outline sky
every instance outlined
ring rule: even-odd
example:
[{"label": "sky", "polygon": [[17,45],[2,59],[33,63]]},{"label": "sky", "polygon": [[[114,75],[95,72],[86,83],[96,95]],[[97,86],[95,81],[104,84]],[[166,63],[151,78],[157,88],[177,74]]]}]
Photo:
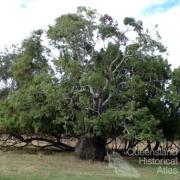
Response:
[{"label": "sky", "polygon": [[40,28],[45,29],[48,25],[52,25],[55,19],[64,13],[75,12],[78,6],[85,6],[93,8],[98,10],[98,12],[103,14],[105,13],[109,14],[113,17],[118,21],[122,21],[126,17],[133,17],[138,20],[142,20],[146,28],[152,29],[158,23],[158,30],[162,38],[163,43],[168,49],[168,60],[171,65],[172,63],[172,68],[180,67],[180,51],[179,47],[180,35],[180,24],[178,23],[180,18],[180,0],[0,0],[0,51],[6,46],[19,43],[31,33],[32,31]]}]

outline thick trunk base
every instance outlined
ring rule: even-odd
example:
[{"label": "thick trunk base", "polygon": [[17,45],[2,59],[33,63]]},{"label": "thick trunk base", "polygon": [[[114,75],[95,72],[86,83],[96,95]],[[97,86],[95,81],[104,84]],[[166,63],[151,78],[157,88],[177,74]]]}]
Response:
[{"label": "thick trunk base", "polygon": [[102,161],[104,160],[105,152],[105,144],[106,144],[104,139],[100,138],[95,138],[83,137],[77,142],[76,146],[75,151],[77,155],[80,159],[87,160],[93,160]]}]

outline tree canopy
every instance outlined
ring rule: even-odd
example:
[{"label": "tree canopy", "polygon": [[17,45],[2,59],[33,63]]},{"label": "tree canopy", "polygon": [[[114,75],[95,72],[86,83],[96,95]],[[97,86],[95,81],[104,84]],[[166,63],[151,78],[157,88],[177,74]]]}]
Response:
[{"label": "tree canopy", "polygon": [[[0,61],[0,80],[3,85],[0,89],[0,129],[8,133],[19,135],[26,134],[38,134],[44,136],[52,136],[60,138],[62,136],[77,137],[85,136],[90,137],[100,137],[106,140],[120,136],[130,141],[159,141],[163,139],[178,139],[180,136],[179,132],[180,118],[180,68],[171,70],[170,66],[164,56],[166,49],[161,42],[160,36],[153,37],[149,31],[143,27],[143,23],[132,18],[128,17],[124,19],[123,25],[119,25],[110,15],[99,15],[96,10],[89,9],[84,7],[79,7],[76,14],[66,14],[58,17],[53,25],[49,26],[47,32],[40,30],[35,31],[26,39],[22,43],[19,49],[12,53],[1,54]],[[42,40],[42,33],[46,33],[51,47],[44,47]],[[50,63],[54,49],[60,54]],[[129,34],[134,33],[133,40]]]}]

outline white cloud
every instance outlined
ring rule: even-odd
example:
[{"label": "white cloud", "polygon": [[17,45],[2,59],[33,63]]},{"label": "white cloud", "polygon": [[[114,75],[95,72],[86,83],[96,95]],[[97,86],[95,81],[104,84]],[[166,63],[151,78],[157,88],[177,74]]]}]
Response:
[{"label": "white cloud", "polygon": [[[179,36],[179,30],[176,23],[174,21],[180,16],[178,11],[174,8],[168,12],[154,16],[151,16],[144,18],[141,13],[147,7],[153,4],[159,4],[165,0],[124,0],[109,0],[105,1],[101,0],[64,0],[66,1],[55,0],[0,0],[0,21],[1,25],[0,32],[0,47],[14,43],[18,43],[22,41],[22,39],[28,36],[30,32],[36,29],[41,28],[46,28],[48,25],[53,23],[55,18],[56,18],[62,14],[70,12],[75,12],[78,6],[86,6],[91,7],[97,9],[101,13],[107,13],[111,15],[118,20],[122,20],[126,16],[131,16],[142,19],[142,17],[146,23],[146,21],[151,22],[148,24],[160,24],[160,31],[164,40],[164,41],[169,48],[171,55],[170,59],[173,64],[179,65],[177,59],[180,58],[180,54],[178,54],[178,48],[175,44]],[[165,27],[165,25],[169,19],[169,25]]]},{"label": "white cloud", "polygon": [[177,6],[163,13],[161,13],[153,15],[146,17],[143,18],[143,21],[147,27],[151,27],[155,25],[156,24],[158,24],[158,29],[162,38],[162,40],[165,46],[167,46],[169,54],[168,59],[169,63],[173,65],[171,66],[174,68],[178,66],[180,66],[180,52],[179,48],[180,32],[180,27],[178,24],[178,23],[180,16],[180,6]]}]

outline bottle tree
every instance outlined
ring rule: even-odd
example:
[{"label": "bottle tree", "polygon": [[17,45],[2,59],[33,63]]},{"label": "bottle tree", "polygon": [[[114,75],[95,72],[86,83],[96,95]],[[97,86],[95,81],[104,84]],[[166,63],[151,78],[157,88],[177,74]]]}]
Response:
[{"label": "bottle tree", "polygon": [[[49,27],[47,35],[52,44],[59,52],[59,57],[54,59],[54,64],[58,73],[58,79],[59,89],[64,96],[59,100],[64,106],[61,110],[63,116],[56,120],[56,123],[63,123],[66,133],[80,137],[76,147],[76,151],[81,158],[99,159],[103,159],[106,144],[110,138],[121,136],[131,142],[145,140],[149,141],[160,140],[163,136],[161,124],[163,120],[163,113],[157,113],[156,108],[163,102],[162,97],[166,84],[169,79],[170,67],[162,55],[166,52],[166,48],[161,44],[159,34],[153,39],[148,30],[144,29],[141,21],[137,21],[133,18],[124,18],[124,25],[120,26],[112,17],[106,14],[101,16],[94,10],[83,7],[79,7],[76,14],[64,14],[55,20],[55,24]],[[129,39],[129,33],[134,33],[134,39]],[[166,110],[163,105],[162,112]]]}]

